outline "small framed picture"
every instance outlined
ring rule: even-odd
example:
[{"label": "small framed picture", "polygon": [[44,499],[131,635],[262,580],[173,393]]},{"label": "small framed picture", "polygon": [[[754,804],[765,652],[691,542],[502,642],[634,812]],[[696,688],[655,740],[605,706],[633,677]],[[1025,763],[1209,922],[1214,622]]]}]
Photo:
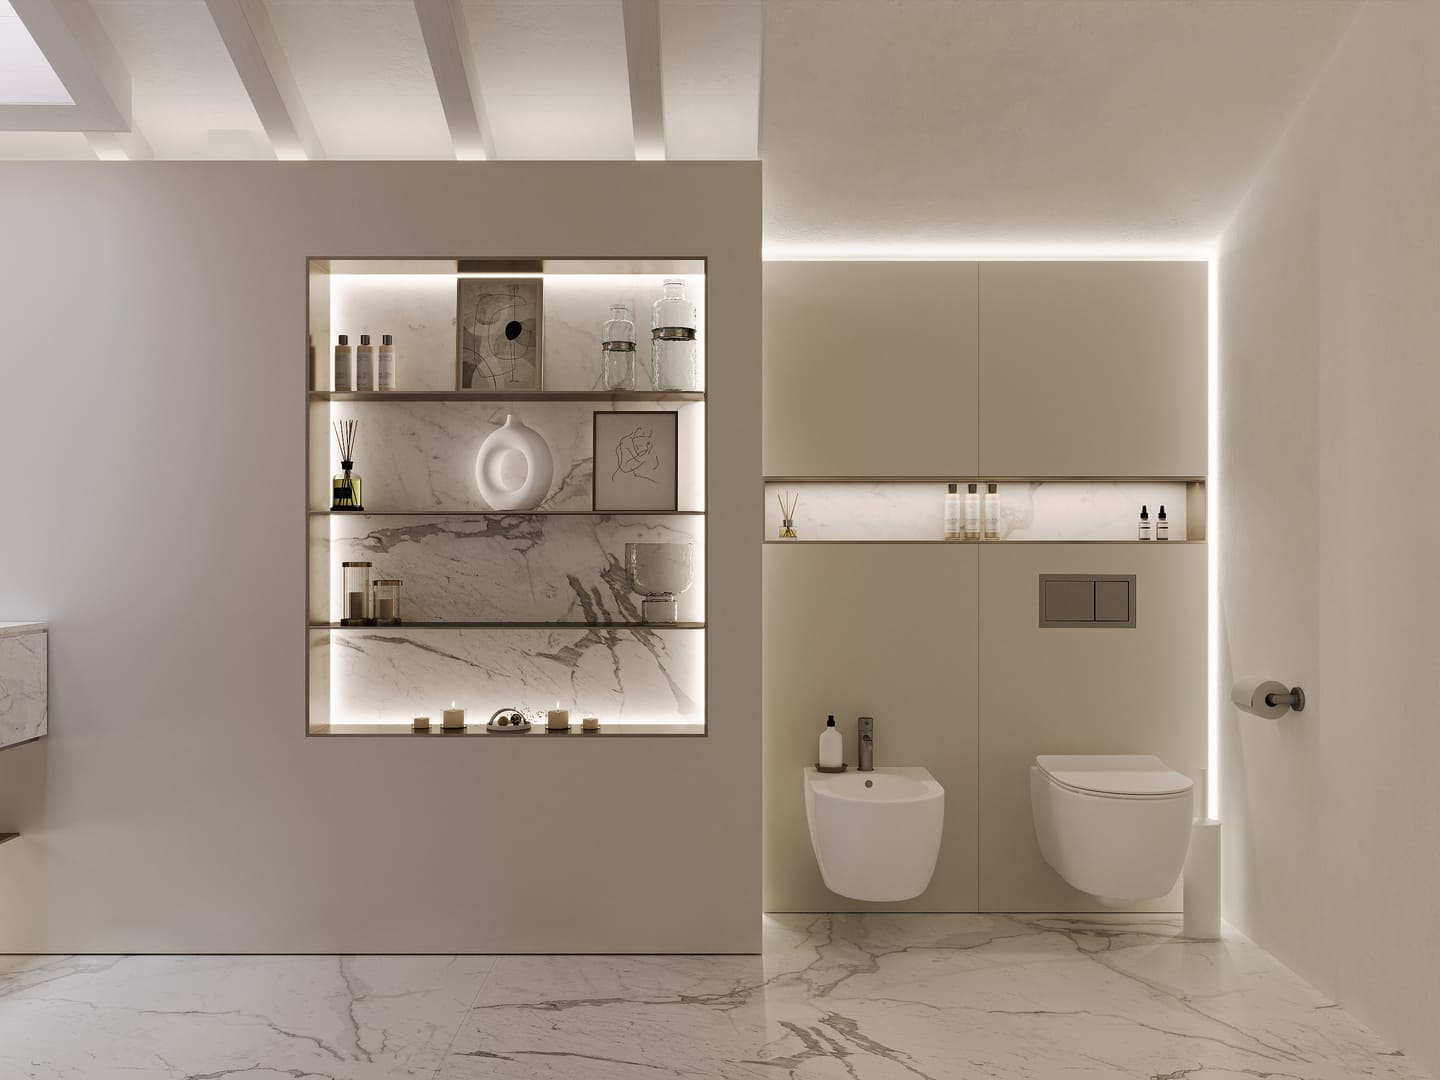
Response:
[{"label": "small framed picture", "polygon": [[594,510],[620,512],[673,511],[678,508],[678,411],[616,411],[594,413]]},{"label": "small framed picture", "polygon": [[541,278],[489,278],[459,277],[456,326],[457,345],[457,388],[463,390],[541,390],[541,330],[543,323],[543,291]]}]

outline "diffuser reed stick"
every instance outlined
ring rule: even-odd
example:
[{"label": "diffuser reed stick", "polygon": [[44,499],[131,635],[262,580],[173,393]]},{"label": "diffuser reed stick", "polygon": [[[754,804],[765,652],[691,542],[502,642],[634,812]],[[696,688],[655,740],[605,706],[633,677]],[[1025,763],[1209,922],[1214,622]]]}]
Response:
[{"label": "diffuser reed stick", "polygon": [[777,492],[777,497],[782,513],[782,522],[779,537],[783,539],[799,539],[794,527],[794,518],[799,498],[799,492],[787,492],[783,494]]}]

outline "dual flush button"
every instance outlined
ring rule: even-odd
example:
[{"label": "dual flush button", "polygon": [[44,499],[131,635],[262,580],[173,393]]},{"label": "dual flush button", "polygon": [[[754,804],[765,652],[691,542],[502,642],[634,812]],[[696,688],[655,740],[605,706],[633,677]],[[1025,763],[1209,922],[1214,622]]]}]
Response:
[{"label": "dual flush button", "polygon": [[1135,628],[1136,594],[1136,575],[1041,574],[1039,581],[1039,627],[1044,628]]}]

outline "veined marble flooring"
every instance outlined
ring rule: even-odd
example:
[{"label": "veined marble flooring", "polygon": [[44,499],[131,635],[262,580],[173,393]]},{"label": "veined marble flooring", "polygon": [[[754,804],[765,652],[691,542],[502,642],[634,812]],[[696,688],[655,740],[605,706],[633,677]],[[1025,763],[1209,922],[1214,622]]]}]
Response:
[{"label": "veined marble flooring", "polygon": [[658,1078],[912,1080],[963,1078],[1210,1080],[1239,1077],[1327,1080],[1349,1077],[1423,1078],[1425,1074],[1243,937],[1199,944],[1179,939],[1177,920],[1167,916],[784,915],[767,919],[764,957],[554,956],[448,957],[127,957],[11,958],[0,962],[0,1078],[219,1080],[225,1078],[308,1080],[542,1080]]}]

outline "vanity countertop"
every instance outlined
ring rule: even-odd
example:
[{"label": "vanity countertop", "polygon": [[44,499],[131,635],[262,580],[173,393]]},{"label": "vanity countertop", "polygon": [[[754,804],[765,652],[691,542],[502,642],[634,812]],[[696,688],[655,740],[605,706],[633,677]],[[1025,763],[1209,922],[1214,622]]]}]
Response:
[{"label": "vanity countertop", "polygon": [[0,621],[0,637],[6,637],[46,630],[48,625],[43,622],[10,622]]}]

